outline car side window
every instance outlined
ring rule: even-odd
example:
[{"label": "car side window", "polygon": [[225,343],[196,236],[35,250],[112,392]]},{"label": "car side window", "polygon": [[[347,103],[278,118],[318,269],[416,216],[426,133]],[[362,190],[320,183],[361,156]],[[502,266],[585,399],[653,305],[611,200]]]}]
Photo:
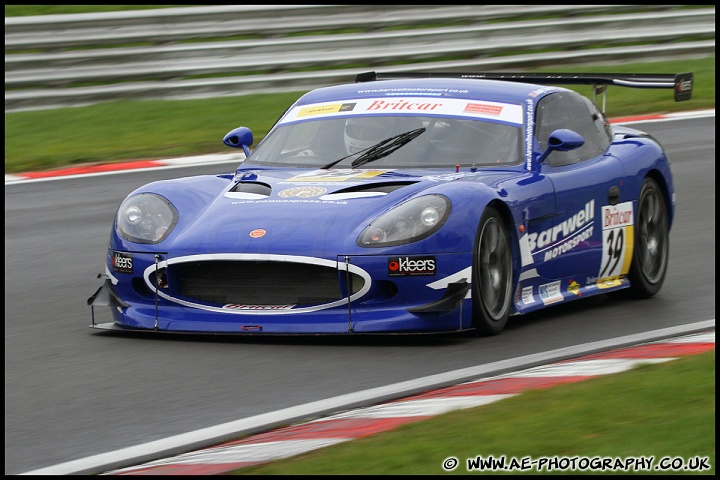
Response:
[{"label": "car side window", "polygon": [[602,154],[610,145],[612,136],[608,121],[602,112],[587,98],[574,92],[557,92],[547,96],[539,102],[536,112],[536,139],[543,150],[547,148],[549,135],[555,130],[563,128],[573,130],[580,134],[585,140],[584,146],[568,152],[555,151],[551,153],[545,163],[554,166],[567,165],[590,159]]},{"label": "car side window", "polygon": [[450,164],[461,163],[474,163],[480,166],[490,166],[501,164],[516,165],[522,163],[522,131],[518,127],[510,125],[481,120],[449,119],[431,119],[427,125],[428,135],[419,139],[426,139],[436,148],[438,157]]}]

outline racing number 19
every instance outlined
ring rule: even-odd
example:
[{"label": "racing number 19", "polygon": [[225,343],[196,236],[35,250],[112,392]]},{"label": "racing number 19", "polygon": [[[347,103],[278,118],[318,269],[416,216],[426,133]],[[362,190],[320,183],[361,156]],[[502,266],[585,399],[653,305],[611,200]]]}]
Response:
[{"label": "racing number 19", "polygon": [[[620,229],[613,229],[609,230],[607,237],[604,243],[607,247],[607,251],[603,256],[603,263],[604,265],[599,275],[599,278],[604,278],[608,276],[613,276],[618,275],[622,272],[616,271],[622,257],[624,238],[624,229],[620,228]],[[616,230],[617,230],[617,235],[615,235]]]},{"label": "racing number 19", "polygon": [[602,207],[602,234],[603,246],[600,272],[597,280],[628,274],[633,247],[633,202],[625,202],[617,205],[607,205]]}]

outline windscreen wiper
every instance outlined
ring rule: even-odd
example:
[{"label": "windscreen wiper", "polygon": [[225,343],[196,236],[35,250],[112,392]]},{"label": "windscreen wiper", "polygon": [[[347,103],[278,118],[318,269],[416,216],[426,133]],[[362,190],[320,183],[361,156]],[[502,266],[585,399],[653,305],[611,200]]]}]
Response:
[{"label": "windscreen wiper", "polygon": [[321,169],[329,169],[344,160],[354,155],[363,153],[351,163],[351,167],[356,168],[362,165],[389,155],[414,139],[425,131],[425,127],[421,127],[407,132],[402,133],[386,139],[372,146],[341,158],[336,160],[325,166]]}]

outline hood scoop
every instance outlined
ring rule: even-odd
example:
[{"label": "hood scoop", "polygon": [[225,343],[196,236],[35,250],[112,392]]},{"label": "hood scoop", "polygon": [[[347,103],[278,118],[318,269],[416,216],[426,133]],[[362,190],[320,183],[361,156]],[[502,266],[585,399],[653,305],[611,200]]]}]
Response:
[{"label": "hood scoop", "polygon": [[321,200],[344,200],[348,199],[373,197],[386,195],[396,190],[418,182],[412,181],[403,181],[401,182],[392,182],[374,183],[355,185],[324,196],[320,197]]},{"label": "hood scoop", "polygon": [[[370,183],[355,185],[321,196],[319,200],[344,200],[358,198],[364,198],[384,196],[396,190],[415,183],[415,181],[402,181],[400,182],[388,182]],[[240,181],[227,192],[225,194],[226,198],[249,200],[261,200],[269,197],[272,192],[272,187],[265,183],[253,181]],[[279,194],[283,197],[283,191]]]},{"label": "hood scoop", "polygon": [[239,182],[225,194],[225,197],[239,199],[255,199],[253,200],[263,199],[269,197],[273,189],[267,184],[259,182],[246,182],[242,181]]}]

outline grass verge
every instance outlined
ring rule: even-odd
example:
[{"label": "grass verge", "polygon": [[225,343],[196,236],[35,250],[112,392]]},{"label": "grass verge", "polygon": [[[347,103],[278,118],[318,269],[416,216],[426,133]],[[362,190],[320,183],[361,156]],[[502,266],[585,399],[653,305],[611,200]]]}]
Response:
[{"label": "grass verge", "polygon": [[[231,153],[222,143],[223,136],[236,126],[245,125],[253,130],[257,144],[288,106],[304,91],[279,94],[245,95],[201,100],[151,101],[119,101],[85,107],[10,113],[5,113],[5,173],[15,173],[89,164],[164,158],[216,153]],[[540,71],[584,72],[637,73],[672,73],[693,72],[695,76],[693,97],[690,101],[675,103],[670,90],[660,89],[641,90],[609,86],[606,112],[611,117],[715,108],[715,56],[708,58],[605,67],[597,66],[545,69]],[[592,95],[589,85],[573,89],[587,96]]]},{"label": "grass verge", "polygon": [[[599,474],[603,473],[652,474],[715,474],[715,350],[706,353],[685,357],[661,364],[645,364],[628,371],[546,389],[526,391],[514,397],[485,406],[451,412],[423,421],[401,426],[391,431],[339,444],[263,465],[240,469],[232,473],[242,475],[313,475],[340,474],[401,475],[490,473],[535,474]],[[711,469],[678,471],[629,469],[625,471],[605,469],[591,470],[518,470],[510,472],[490,472],[468,471],[467,460],[480,456],[521,460],[530,456],[533,461],[546,457],[619,459],[624,462],[633,457],[653,457],[653,467],[658,467],[664,458],[685,464],[704,460]],[[443,460],[451,456],[459,458],[459,466],[450,473],[442,469]]]}]

